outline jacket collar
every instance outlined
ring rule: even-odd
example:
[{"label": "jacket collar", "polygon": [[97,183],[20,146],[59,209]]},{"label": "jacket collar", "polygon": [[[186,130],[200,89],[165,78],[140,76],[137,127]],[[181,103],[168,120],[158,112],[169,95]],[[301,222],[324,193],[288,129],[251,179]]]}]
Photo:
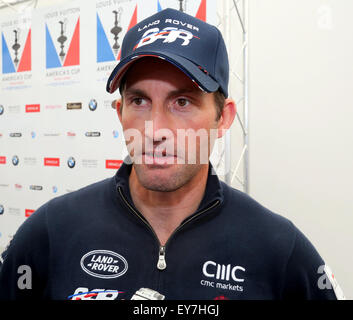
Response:
[{"label": "jacket collar", "polygon": [[[207,207],[208,205],[216,200],[219,200],[221,205],[224,200],[224,193],[223,186],[218,177],[210,161],[209,166],[208,175],[205,192],[197,211],[201,210]],[[132,168],[132,164],[126,164],[132,162],[124,161],[122,165],[117,172],[115,176],[116,188],[121,187],[123,190],[130,203],[133,204],[129,187],[129,178]]]}]

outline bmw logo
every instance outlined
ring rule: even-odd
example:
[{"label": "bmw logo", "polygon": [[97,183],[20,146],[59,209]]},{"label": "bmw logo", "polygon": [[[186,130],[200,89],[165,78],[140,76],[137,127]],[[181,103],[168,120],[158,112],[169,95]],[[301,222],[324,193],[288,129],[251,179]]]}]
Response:
[{"label": "bmw logo", "polygon": [[94,99],[92,99],[90,100],[88,105],[90,110],[93,111],[95,111],[97,108],[97,101]]},{"label": "bmw logo", "polygon": [[17,166],[19,162],[19,160],[18,155],[17,157],[16,155],[12,157],[12,162],[14,166]]},{"label": "bmw logo", "polygon": [[0,205],[0,214],[1,216],[4,212],[4,206],[2,205]]},{"label": "bmw logo", "polygon": [[117,130],[113,130],[113,136],[114,138],[118,138],[119,134],[119,131]]},{"label": "bmw logo", "polygon": [[0,105],[0,114],[1,116],[4,112],[4,108],[3,105]]},{"label": "bmw logo", "polygon": [[76,160],[72,157],[70,157],[67,162],[68,167],[70,168],[74,168],[76,163]]}]

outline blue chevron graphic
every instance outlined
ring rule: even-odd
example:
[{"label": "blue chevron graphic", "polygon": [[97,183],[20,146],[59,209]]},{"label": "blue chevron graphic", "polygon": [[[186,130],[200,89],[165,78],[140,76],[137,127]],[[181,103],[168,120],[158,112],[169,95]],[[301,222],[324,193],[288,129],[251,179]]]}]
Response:
[{"label": "blue chevron graphic", "polygon": [[157,0],[157,10],[158,12],[162,11],[162,8],[160,3],[159,0]]},{"label": "blue chevron graphic", "polygon": [[115,58],[111,47],[108,40],[102,24],[98,14],[97,12],[97,62],[115,61]]},{"label": "blue chevron graphic", "polygon": [[3,74],[8,73],[12,73],[16,72],[16,70],[13,62],[3,33],[2,34],[2,72]]},{"label": "blue chevron graphic", "polygon": [[53,68],[62,67],[62,65],[60,61],[49,31],[48,28],[47,24],[46,27],[46,68]]}]

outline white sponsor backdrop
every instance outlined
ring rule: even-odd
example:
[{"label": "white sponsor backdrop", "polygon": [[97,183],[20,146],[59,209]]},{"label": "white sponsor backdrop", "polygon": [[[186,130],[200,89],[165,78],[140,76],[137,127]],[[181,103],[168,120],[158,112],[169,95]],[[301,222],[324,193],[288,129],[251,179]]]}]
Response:
[{"label": "white sponsor backdrop", "polygon": [[[0,16],[1,37],[0,82],[0,248],[5,247],[22,222],[35,210],[50,199],[113,175],[126,154],[122,131],[118,118],[110,103],[119,96],[106,93],[105,86],[108,76],[116,64],[119,57],[119,49],[113,50],[114,36],[110,31],[115,25],[115,14],[117,23],[116,27],[121,28],[116,41],[119,47],[128,28],[138,22],[161,9],[168,7],[179,9],[179,1],[158,0],[152,1],[113,0],[89,1],[69,1],[62,5],[49,6],[18,14]],[[204,15],[203,8],[206,3],[206,20],[214,25],[217,20],[216,13],[216,0],[199,0],[187,2],[186,11],[192,15]]]},{"label": "white sponsor backdrop", "polygon": [[[228,0],[213,2],[207,0],[207,20],[218,25],[227,43],[230,60],[230,91],[238,104],[238,113],[243,120],[242,97],[243,81],[241,52],[243,38],[234,3],[238,5],[242,15],[242,3],[249,4],[249,17],[244,23],[249,39],[249,150],[249,169],[250,195],[268,208],[289,218],[307,235],[330,266],[348,298],[352,299],[353,279],[351,268],[353,261],[346,253],[352,251],[352,206],[351,195],[353,176],[352,165],[352,100],[353,66],[350,62],[353,50],[351,39],[353,2],[349,0],[250,1]],[[52,197],[68,192],[89,183],[114,174],[115,170],[105,168],[105,159],[119,159],[122,152],[121,129],[110,103],[114,97],[104,93],[104,86],[108,75],[115,63],[109,61],[97,63],[97,39],[96,24],[98,15],[111,46],[115,43],[110,31],[114,24],[113,10],[121,12],[122,28],[118,41],[122,39],[137,3],[137,20],[158,10],[158,1],[116,1],[110,0],[78,2],[66,0],[38,0],[38,8],[28,14],[14,15],[12,9],[0,9],[1,48],[4,39],[9,48],[9,53],[14,61],[14,30],[20,29],[18,58],[21,59],[30,25],[32,40],[32,63],[30,72],[25,58],[18,66],[21,72],[4,74],[2,70],[2,51],[0,51],[0,113],[2,105],[5,111],[0,117],[0,204],[6,209],[0,217],[0,251],[23,220],[25,209],[34,209]],[[58,52],[59,21],[64,21],[68,38],[72,37],[78,15],[80,19],[80,73],[74,75],[76,67],[52,68],[49,72],[73,70],[72,74],[47,75],[45,51],[46,23]],[[234,169],[242,150],[241,126],[236,120],[232,126],[231,143],[231,164]],[[60,157],[60,167],[43,167],[43,157]],[[202,0],[187,0],[187,11],[195,15]],[[25,113],[25,104],[41,104],[40,113]],[[179,9],[179,0],[159,1],[161,7],[170,6]],[[66,110],[66,103],[82,102],[82,110]],[[77,166],[70,170],[65,163],[70,156],[75,157]],[[97,110],[93,112],[87,108],[91,98],[98,102]],[[101,137],[84,137],[86,131],[101,131]],[[54,18],[53,13],[72,8],[80,8],[80,13],[69,10]],[[43,185],[43,191],[29,190],[30,185]],[[14,155],[19,157],[19,164],[16,168],[11,162]],[[22,132],[22,137],[9,137],[10,133]],[[237,179],[233,179],[232,185],[240,189]],[[75,85],[68,82],[78,80],[83,82]],[[70,38],[65,44],[65,53],[68,48]],[[241,176],[242,163],[237,173]],[[61,2],[67,5],[53,7]],[[26,3],[15,7],[20,10]]]}]

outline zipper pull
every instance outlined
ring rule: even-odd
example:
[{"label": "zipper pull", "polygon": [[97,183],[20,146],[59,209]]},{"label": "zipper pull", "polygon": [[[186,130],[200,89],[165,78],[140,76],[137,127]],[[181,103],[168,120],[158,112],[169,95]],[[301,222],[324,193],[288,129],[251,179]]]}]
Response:
[{"label": "zipper pull", "polygon": [[158,260],[157,267],[159,270],[163,270],[166,269],[167,265],[166,266],[165,255],[165,246],[160,246],[159,252],[159,256]]}]

